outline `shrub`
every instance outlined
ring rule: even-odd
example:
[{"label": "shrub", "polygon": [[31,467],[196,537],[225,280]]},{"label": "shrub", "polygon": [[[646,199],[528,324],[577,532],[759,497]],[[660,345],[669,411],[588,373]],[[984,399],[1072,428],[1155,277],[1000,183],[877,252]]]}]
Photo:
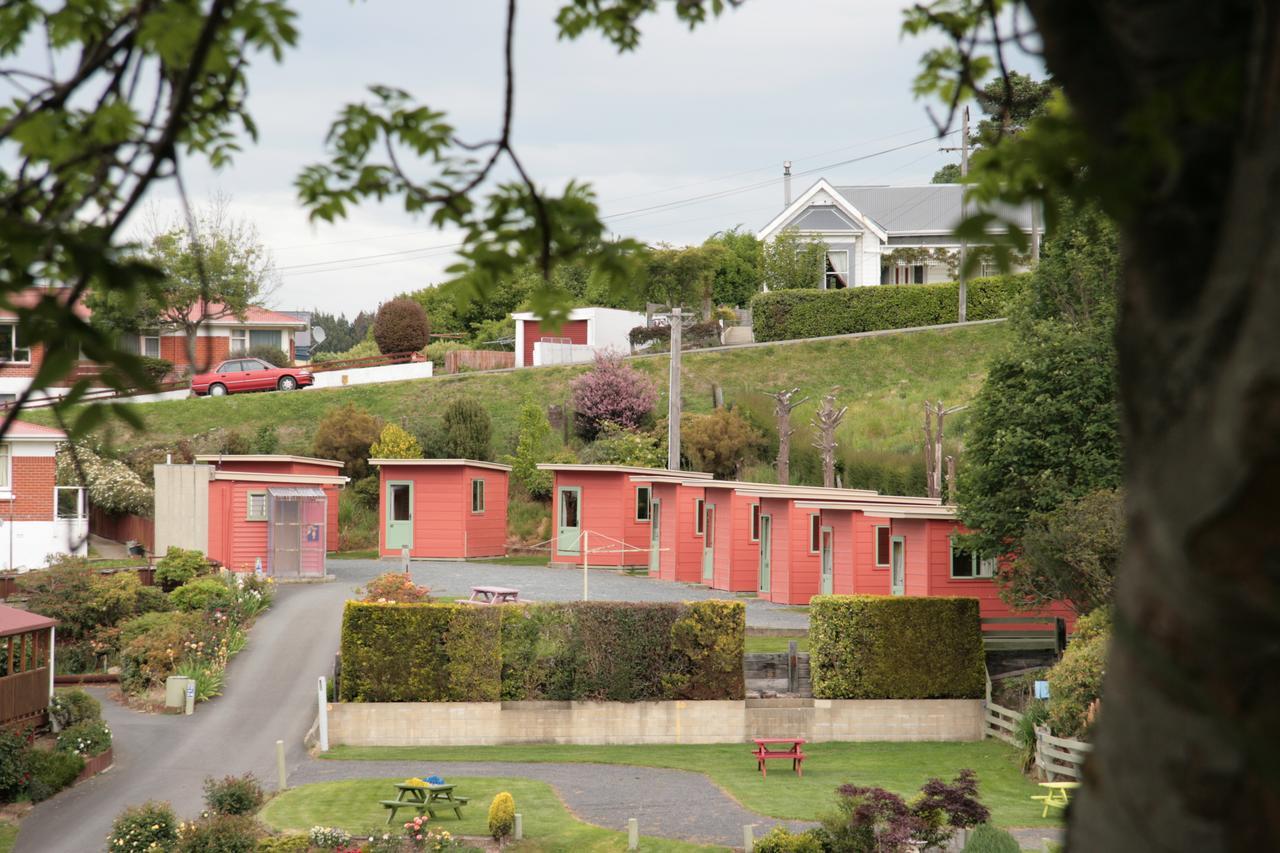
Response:
[{"label": "shrub", "polygon": [[80,484],[86,487],[90,503],[101,510],[118,514],[128,513],[151,517],[154,507],[154,492],[135,471],[122,461],[101,456],[83,445],[76,445],[74,449],[65,448],[57,454],[57,476],[59,484],[68,485]]},{"label": "shrub", "polygon": [[245,357],[260,359],[276,367],[288,367],[292,365],[292,360],[286,352],[276,346],[266,345],[254,345],[244,352]]},{"label": "shrub", "polygon": [[141,805],[127,808],[114,820],[107,846],[107,850],[128,853],[152,853],[156,851],[171,851],[175,849],[178,838],[178,821],[168,803],[148,802]]},{"label": "shrub", "polygon": [[1059,737],[1074,738],[1085,738],[1092,724],[1091,707],[1100,699],[1107,654],[1111,633],[1111,616],[1108,608],[1100,608],[1093,613],[1079,619],[1075,625],[1075,632],[1060,661],[1048,671],[1047,678],[1049,684],[1048,723],[1053,733]]},{"label": "shrub", "polygon": [[764,436],[734,409],[719,408],[709,415],[688,414],[683,417],[681,425],[682,452],[696,470],[715,474],[718,479],[736,479],[744,465],[758,458],[765,449]]},{"label": "shrub", "polygon": [[26,737],[5,729],[0,729],[0,802],[11,802],[22,792],[27,780],[31,764],[31,750]]},{"label": "shrub", "polygon": [[420,350],[429,343],[429,322],[426,312],[419,303],[409,297],[400,297],[381,304],[373,322],[373,338],[382,354],[413,352]]},{"label": "shrub", "polygon": [[219,814],[215,813],[180,825],[177,853],[256,853],[260,836],[264,833],[254,819],[248,815]]},{"label": "shrub", "polygon": [[186,583],[199,575],[208,573],[210,566],[203,553],[198,550],[189,550],[174,546],[169,546],[164,557],[156,563],[155,579],[165,590],[171,590]]},{"label": "shrub", "polygon": [[1034,766],[1037,747],[1037,735],[1035,730],[1036,726],[1046,725],[1048,718],[1048,705],[1042,700],[1033,700],[1023,711],[1017,722],[1014,737],[1021,752],[1022,768],[1023,772],[1030,772]]},{"label": "shrub", "polygon": [[963,849],[963,853],[1021,853],[1021,846],[1015,837],[1006,831],[995,827],[990,824],[985,823],[975,828],[970,834],[968,840]]},{"label": "shrub", "polygon": [[814,696],[829,699],[886,699],[979,698],[985,694],[985,663],[977,599],[892,596],[817,596],[811,600],[811,664]]},{"label": "shrub", "polygon": [[499,792],[492,801],[488,813],[488,827],[490,835],[499,842],[512,833],[514,826],[515,805],[513,797],[507,792]]},{"label": "shrub", "polygon": [[75,688],[74,689],[57,691],[50,701],[48,710],[51,718],[61,730],[82,722],[97,720],[101,719],[101,706],[98,700],[83,689]]},{"label": "shrub", "polygon": [[594,442],[583,451],[583,461],[592,464],[606,464],[658,468],[665,467],[667,460],[666,437],[657,433],[623,427],[606,421],[601,427]]},{"label": "shrub", "polygon": [[[955,322],[958,315],[958,284],[951,282],[931,285],[885,285],[874,287],[854,287],[838,290],[774,290],[756,295],[751,303],[754,336],[756,341],[773,341],[942,324]],[[967,320],[981,320],[1007,316],[1015,300],[1027,287],[1029,275],[1022,274],[973,279],[967,283]]]},{"label": "shrub", "polygon": [[818,831],[812,830],[800,832],[793,832],[778,824],[768,833],[756,841],[753,848],[758,853],[824,853],[822,834]]},{"label": "shrub", "polygon": [[338,827],[331,827],[315,826],[310,829],[308,834],[311,845],[323,849],[337,849],[347,847],[351,842],[351,834]]},{"label": "shrub", "polygon": [[720,327],[718,321],[713,320],[705,322],[697,323],[682,328],[682,334],[681,345],[682,349],[695,349],[719,346],[721,342],[720,335]]},{"label": "shrub", "polygon": [[250,438],[241,430],[233,428],[220,431],[217,436],[217,442],[216,449],[218,453],[229,455],[240,455],[247,454],[252,450]]},{"label": "shrub", "polygon": [[159,383],[165,380],[173,370],[174,366],[173,362],[162,358],[144,356],[141,358],[143,370],[148,377],[153,381]]},{"label": "shrub", "polygon": [[121,685],[126,692],[137,693],[161,682],[173,672],[187,645],[199,630],[201,623],[198,615],[178,612],[158,614],[148,614],[121,625]]},{"label": "shrub", "polygon": [[197,655],[185,657],[174,670],[174,674],[184,676],[190,679],[195,689],[194,702],[205,702],[222,694],[225,681],[225,659],[209,661]]},{"label": "shrub", "polygon": [[378,507],[381,485],[379,475],[372,474],[355,482],[351,488],[351,495],[364,506],[374,510]]},{"label": "shrub", "polygon": [[382,602],[415,603],[429,600],[429,588],[414,583],[410,575],[403,572],[385,572],[356,590],[364,602]]},{"label": "shrub", "polygon": [[929,779],[921,788],[920,794],[911,802],[911,809],[922,825],[916,833],[916,839],[926,841],[926,848],[946,849],[956,830],[969,828],[986,822],[990,817],[990,811],[978,800],[978,787],[976,774],[970,769],[962,769],[951,784],[936,778]]},{"label": "shrub", "polygon": [[331,408],[320,421],[313,439],[313,454],[318,457],[344,462],[344,473],[354,481],[361,479],[370,473],[367,462],[371,446],[378,440],[382,426],[381,420],[349,403],[345,406]]},{"label": "shrub", "polygon": [[[257,853],[307,853],[312,848],[308,834],[288,832],[279,835],[265,836],[258,840]],[[398,838],[397,845],[393,853],[400,853]],[[375,831],[371,831],[367,834],[375,836]]]},{"label": "shrub", "polygon": [[85,759],[79,754],[71,751],[31,749],[29,770],[31,777],[28,783],[28,794],[32,802],[41,802],[73,784],[85,767]]},{"label": "shrub", "polygon": [[529,399],[522,405],[518,419],[517,430],[518,438],[514,454],[503,458],[504,463],[512,466],[510,478],[532,498],[542,500],[550,496],[553,483],[553,472],[537,469],[538,463],[549,461],[553,448],[550,424],[542,407]]},{"label": "shrub", "polygon": [[68,727],[59,733],[57,739],[57,749],[61,751],[74,752],[86,758],[96,757],[111,747],[111,731],[103,720],[88,720]]},{"label": "shrub", "polygon": [[249,815],[255,813],[266,800],[265,792],[256,778],[251,772],[241,776],[227,776],[220,780],[210,777],[206,778],[203,784],[205,805],[214,813],[232,815]]},{"label": "shrub", "polygon": [[269,455],[277,452],[279,445],[279,438],[276,426],[269,424],[261,424],[255,433],[252,443],[253,453]]},{"label": "shrub", "polygon": [[837,812],[821,818],[829,850],[845,853],[906,853],[910,841],[925,827],[920,819],[900,796],[879,787],[863,787],[846,784],[837,789]]},{"label": "shrub", "polygon": [[633,349],[652,343],[655,350],[669,347],[671,332],[670,325],[653,325],[651,326],[638,326],[631,329],[628,334],[628,339]]},{"label": "shrub", "polygon": [[203,612],[226,609],[232,605],[235,599],[235,591],[225,582],[218,578],[200,578],[188,582],[174,590],[170,595],[170,600],[176,609],[185,612]]},{"label": "shrub", "polygon": [[648,376],[629,366],[618,356],[599,354],[593,368],[572,382],[572,403],[577,416],[577,428],[580,435],[587,440],[592,440],[607,422],[634,429],[641,426],[650,419],[658,396],[656,388]]},{"label": "shrub", "polygon": [[420,459],[423,455],[421,446],[416,438],[401,427],[395,424],[388,424],[383,427],[378,440],[370,447],[370,458],[407,459]]},{"label": "shrub", "polygon": [[484,461],[491,461],[491,420],[487,411],[476,399],[469,397],[462,397],[451,401],[445,409],[442,419],[446,457]]}]

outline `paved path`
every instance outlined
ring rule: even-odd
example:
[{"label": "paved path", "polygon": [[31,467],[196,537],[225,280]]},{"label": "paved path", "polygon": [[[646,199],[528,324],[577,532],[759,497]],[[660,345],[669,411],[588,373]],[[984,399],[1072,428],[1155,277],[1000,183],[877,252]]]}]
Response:
[{"label": "paved path", "polygon": [[[437,595],[469,597],[473,585],[500,585],[519,589],[522,596],[534,601],[574,601],[582,598],[582,571],[573,569],[471,562],[413,561],[410,568],[415,582],[428,586]],[[718,599],[742,601],[746,606],[748,625],[752,627],[791,628],[807,629],[809,624],[808,611],[757,599],[753,596],[710,589],[699,585],[669,582],[602,569],[590,571],[588,582],[589,597],[594,600],[675,601]],[[368,579],[399,566],[395,561],[363,560],[330,561],[330,566],[344,578]]]}]

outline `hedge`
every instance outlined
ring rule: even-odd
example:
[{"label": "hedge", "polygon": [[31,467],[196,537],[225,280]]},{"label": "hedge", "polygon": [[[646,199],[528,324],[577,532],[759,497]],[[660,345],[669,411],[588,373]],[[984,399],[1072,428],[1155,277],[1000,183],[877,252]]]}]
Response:
[{"label": "hedge", "polygon": [[[958,283],[949,282],[929,285],[883,285],[830,290],[807,289],[774,291],[755,295],[751,304],[754,339],[758,342],[838,335],[880,330],[926,326],[956,322],[958,310]],[[1013,301],[1027,286],[1031,274],[1026,273],[971,279],[967,286],[967,320],[982,320],[1006,317]]]},{"label": "hedge", "polygon": [[985,662],[978,599],[955,597],[861,596],[819,596],[812,599],[810,610],[810,662],[814,697],[828,699],[906,699],[981,698],[985,690]]},{"label": "hedge", "polygon": [[742,667],[746,612],[741,602],[703,601],[679,604],[604,602],[515,605],[485,608],[449,603],[408,604],[348,602],[344,613],[341,644],[340,700],[369,702],[416,701],[581,700],[644,701],[671,699],[741,699],[745,694]]}]

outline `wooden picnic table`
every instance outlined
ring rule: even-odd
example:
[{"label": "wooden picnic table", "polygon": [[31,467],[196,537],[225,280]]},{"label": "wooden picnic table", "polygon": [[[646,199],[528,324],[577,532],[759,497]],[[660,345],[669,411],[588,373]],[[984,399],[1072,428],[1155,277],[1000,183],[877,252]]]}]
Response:
[{"label": "wooden picnic table", "polygon": [[479,605],[490,605],[510,603],[518,603],[519,589],[491,586],[473,586],[472,595],[467,603]]},{"label": "wooden picnic table", "polygon": [[803,777],[802,767],[805,756],[802,747],[807,741],[802,738],[757,738],[752,741],[757,745],[752,754],[757,760],[758,767],[763,777],[767,778],[766,761],[780,759],[791,759],[794,772]]},{"label": "wooden picnic table", "polygon": [[1032,796],[1033,800],[1041,801],[1045,804],[1041,817],[1047,817],[1050,808],[1064,809],[1070,804],[1070,792],[1080,787],[1080,782],[1040,782],[1039,786],[1048,789],[1048,794]]},{"label": "wooden picnic table", "polygon": [[425,812],[433,819],[437,819],[436,809],[443,811],[452,810],[458,819],[462,819],[461,808],[468,803],[468,798],[453,795],[454,785],[417,785],[405,783],[397,783],[398,794],[396,800],[381,800],[380,804],[389,810],[387,824],[391,823],[400,808],[413,809],[419,816]]}]

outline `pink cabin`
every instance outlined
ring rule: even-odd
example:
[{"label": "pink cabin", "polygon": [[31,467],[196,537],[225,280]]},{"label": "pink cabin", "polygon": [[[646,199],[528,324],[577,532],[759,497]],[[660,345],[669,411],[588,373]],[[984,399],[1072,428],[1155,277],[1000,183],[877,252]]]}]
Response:
[{"label": "pink cabin", "polygon": [[631,482],[651,487],[651,536],[649,554],[649,574],[662,580],[711,584],[715,536],[715,510],[706,503],[702,478],[688,478],[684,472],[667,471],[631,476]]},{"label": "pink cabin", "polygon": [[705,502],[714,537],[708,542],[712,563],[711,588],[730,591],[758,591],[760,578],[760,506],[759,499],[741,494],[737,488],[746,484],[721,481],[713,481],[704,485]]},{"label": "pink cabin", "polygon": [[508,491],[510,466],[467,459],[375,459],[368,460],[380,470],[379,513],[379,552],[384,557],[399,556],[406,547],[413,558],[451,560],[503,556],[506,551]]},{"label": "pink cabin", "polygon": [[197,457],[193,465],[155,465],[156,551],[162,555],[170,545],[199,550],[234,572],[261,570],[276,577],[322,577],[325,572],[325,552],[338,546],[338,491],[349,479],[339,473],[343,463],[330,460],[284,455],[206,455]]},{"label": "pink cabin", "polygon": [[732,481],[707,480],[700,475],[691,478],[686,471],[677,478],[633,477],[636,482],[652,480],[655,502],[654,517],[661,530],[662,545],[651,552],[650,574],[664,579],[703,583],[715,589],[731,591],[757,591],[759,579],[759,500],[739,494],[739,489],[759,485]]},{"label": "pink cabin", "polygon": [[[553,564],[581,565],[583,561],[583,540],[585,536],[588,565],[633,568],[649,567],[654,549],[651,519],[653,491],[649,483],[632,482],[632,477],[662,474],[663,470],[631,466],[545,463],[537,467],[553,472]],[[687,479],[711,479],[711,475],[683,472],[681,476]]]}]

